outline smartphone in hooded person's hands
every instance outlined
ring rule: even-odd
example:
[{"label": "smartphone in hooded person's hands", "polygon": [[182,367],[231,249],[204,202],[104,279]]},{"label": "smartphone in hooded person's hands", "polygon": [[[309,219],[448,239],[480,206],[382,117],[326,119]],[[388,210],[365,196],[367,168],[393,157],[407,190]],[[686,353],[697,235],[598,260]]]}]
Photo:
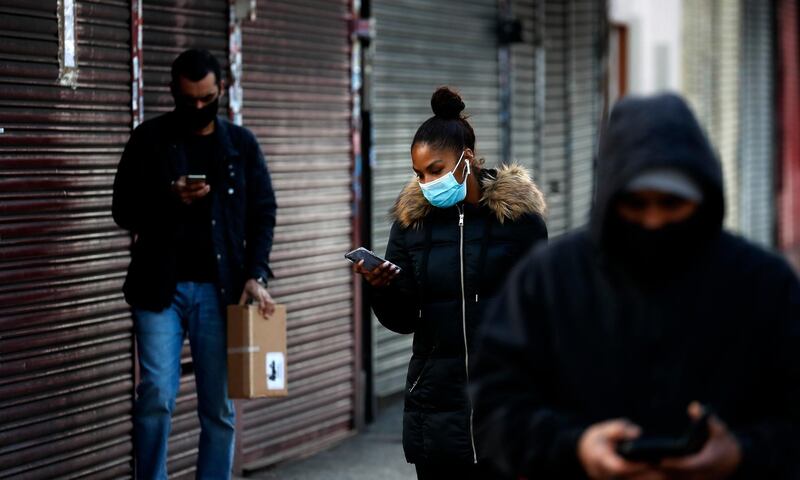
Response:
[{"label": "smartphone in hooded person's hands", "polygon": [[682,457],[698,453],[704,447],[710,436],[709,425],[710,414],[707,410],[700,418],[692,422],[683,435],[673,437],[667,436],[657,436],[644,434],[637,438],[617,443],[616,452],[626,460],[651,463],[657,463],[663,459],[668,458]]},{"label": "smartphone in hooded person's hands", "polygon": [[[360,247],[345,254],[345,258],[356,264],[363,260],[364,262],[363,267],[367,270],[373,270],[387,261],[364,247]],[[399,266],[397,271],[400,271]]]}]

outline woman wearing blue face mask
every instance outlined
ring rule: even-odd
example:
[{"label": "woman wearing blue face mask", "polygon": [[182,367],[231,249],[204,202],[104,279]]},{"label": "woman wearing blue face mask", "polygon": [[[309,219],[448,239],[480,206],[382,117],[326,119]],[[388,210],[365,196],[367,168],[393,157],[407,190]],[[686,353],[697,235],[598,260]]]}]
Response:
[{"label": "woman wearing blue face mask", "polygon": [[465,106],[458,94],[443,86],[434,93],[431,102],[434,114],[419,127],[411,146],[413,178],[400,194],[392,210],[393,223],[386,253],[387,262],[371,271],[358,264],[353,268],[369,282],[372,307],[382,324],[397,333],[414,333],[413,352],[406,381],[403,444],[407,460],[415,465],[419,479],[488,479],[498,478],[489,471],[477,446],[472,407],[466,392],[473,338],[482,321],[491,322],[491,318],[481,318],[484,307],[492,300],[509,271],[533,244],[548,237],[543,217],[546,202],[524,168],[517,166],[503,166],[498,169],[483,168],[483,161],[475,157],[475,133],[463,113]]}]

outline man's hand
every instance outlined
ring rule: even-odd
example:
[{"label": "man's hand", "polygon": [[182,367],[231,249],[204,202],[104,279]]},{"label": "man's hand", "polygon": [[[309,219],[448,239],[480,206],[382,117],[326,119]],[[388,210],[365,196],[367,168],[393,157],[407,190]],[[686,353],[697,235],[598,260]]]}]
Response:
[{"label": "man's hand", "polygon": [[182,203],[189,205],[195,201],[207,195],[210,191],[210,186],[205,181],[193,182],[187,182],[187,176],[182,176],[172,184],[173,191],[177,194]]},{"label": "man's hand", "polygon": [[265,287],[260,284],[256,279],[249,279],[246,283],[239,302],[240,305],[244,305],[250,299],[252,299],[258,303],[259,309],[262,316],[267,317],[271,315],[275,312],[275,302]]},{"label": "man's hand", "polygon": [[616,445],[622,441],[636,438],[642,433],[639,427],[625,420],[619,419],[607,421],[590,426],[582,435],[578,444],[578,457],[587,474],[591,479],[600,480],[625,479],[638,480],[666,480],[668,476],[645,463],[631,462],[623,458],[616,453]]},{"label": "man's hand", "polygon": [[[709,439],[701,451],[694,455],[678,458],[663,459],[658,468],[668,474],[670,479],[691,480],[720,480],[730,477],[737,469],[742,459],[741,447],[735,437],[720,419],[712,415],[709,419]],[[693,402],[689,407],[689,415],[694,420],[699,419],[704,413],[701,405],[697,402]]]},{"label": "man's hand", "polygon": [[371,270],[364,268],[364,260],[361,260],[353,266],[354,272],[363,275],[364,277],[371,286],[378,288],[388,285],[400,272],[400,268],[393,264],[387,261]]}]

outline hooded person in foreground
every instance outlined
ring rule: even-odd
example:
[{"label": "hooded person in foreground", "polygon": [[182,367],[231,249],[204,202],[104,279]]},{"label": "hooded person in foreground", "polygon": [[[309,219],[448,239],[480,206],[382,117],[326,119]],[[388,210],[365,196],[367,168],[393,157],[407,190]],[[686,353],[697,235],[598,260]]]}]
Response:
[{"label": "hooded person in foreground", "polygon": [[[532,252],[513,272],[487,317],[473,361],[471,389],[477,430],[483,452],[501,471],[534,479],[797,479],[800,403],[800,284],[785,260],[721,229],[724,211],[721,166],[688,106],[676,95],[623,99],[614,109],[602,140],[598,168],[598,191],[589,226]],[[706,411],[709,436],[698,452],[645,462],[627,459],[617,452],[619,443],[643,436],[678,437]]]}]

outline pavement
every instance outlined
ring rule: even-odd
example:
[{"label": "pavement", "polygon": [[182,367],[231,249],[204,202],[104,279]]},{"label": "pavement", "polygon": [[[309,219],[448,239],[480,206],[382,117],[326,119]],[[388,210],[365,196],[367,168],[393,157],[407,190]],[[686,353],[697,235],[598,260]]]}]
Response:
[{"label": "pavement", "polygon": [[415,468],[405,461],[401,443],[402,421],[402,402],[398,402],[383,409],[375,421],[359,434],[346,440],[337,446],[308,458],[285,463],[249,474],[247,479],[272,480],[377,480],[416,480]]}]

